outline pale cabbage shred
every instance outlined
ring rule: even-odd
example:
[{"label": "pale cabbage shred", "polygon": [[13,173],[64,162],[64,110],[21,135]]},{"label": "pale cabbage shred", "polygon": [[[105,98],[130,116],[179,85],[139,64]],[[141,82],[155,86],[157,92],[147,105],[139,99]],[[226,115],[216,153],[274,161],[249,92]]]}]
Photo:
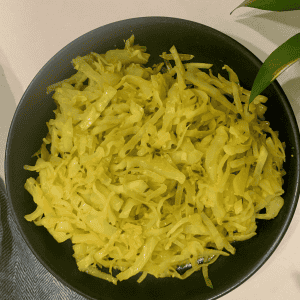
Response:
[{"label": "pale cabbage shred", "polygon": [[[266,110],[266,97],[260,95],[249,105],[249,92],[240,86],[237,75],[228,66],[224,67],[230,75],[231,82],[222,77],[200,71],[201,67],[208,69],[213,65],[202,63],[191,63],[183,64],[181,60],[189,60],[194,56],[178,54],[174,45],[170,50],[170,54],[163,53],[161,57],[165,60],[166,71],[162,74],[163,63],[150,68],[143,67],[149,57],[145,48],[134,44],[134,35],[125,44],[125,49],[108,51],[105,55],[94,53],[73,59],[73,65],[78,72],[70,78],[50,87],[48,91],[55,90],[53,97],[57,104],[55,118],[48,122],[49,133],[44,140],[35,166],[24,166],[28,170],[39,172],[38,179],[29,178],[25,186],[37,205],[36,211],[24,217],[39,226],[44,226],[60,244],[70,238],[73,244],[74,254],[79,270],[112,282],[125,280],[141,272],[140,283],[148,273],[160,278],[170,276],[184,279],[201,268],[207,285],[212,286],[206,268],[221,255],[227,256],[236,252],[230,242],[247,240],[256,234],[256,219],[270,219],[276,217],[283,204],[282,165],[285,159],[284,146],[270,127],[268,121],[261,121]],[[176,270],[179,265],[191,264],[191,268],[181,276]],[[102,267],[121,270],[116,277],[101,271]],[[175,67],[171,66],[170,60],[175,60]],[[231,103],[225,94],[234,98]],[[50,154],[45,146],[50,145]],[[259,213],[265,207],[267,212]],[[202,263],[197,262],[202,257]]]}]

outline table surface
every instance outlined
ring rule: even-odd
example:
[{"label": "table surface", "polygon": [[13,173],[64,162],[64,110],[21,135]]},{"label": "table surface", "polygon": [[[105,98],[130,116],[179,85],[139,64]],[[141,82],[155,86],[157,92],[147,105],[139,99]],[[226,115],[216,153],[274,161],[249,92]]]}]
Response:
[{"label": "table surface", "polygon": [[[241,8],[230,15],[231,11],[243,1],[241,0],[161,0],[129,0],[121,2],[120,0],[54,0],[50,1],[42,0],[0,0],[0,89],[2,109],[0,111],[0,176],[4,178],[4,155],[7,136],[11,120],[17,105],[23,93],[35,75],[47,61],[64,46],[81,35],[93,29],[112,22],[129,18],[149,16],[164,16],[181,18],[201,23],[216,29],[232,37],[245,46],[251,51],[263,62],[270,53],[289,38],[300,31],[300,11],[284,12],[271,12],[247,8]],[[299,299],[300,289],[300,257],[298,253],[300,230],[300,206],[298,205],[294,218],[283,240],[273,255],[256,274],[235,290],[220,299],[225,300],[252,300],[269,299],[278,300],[285,299],[294,300]],[[297,119],[300,125],[300,63],[298,62],[281,75],[278,80],[290,101]]]}]

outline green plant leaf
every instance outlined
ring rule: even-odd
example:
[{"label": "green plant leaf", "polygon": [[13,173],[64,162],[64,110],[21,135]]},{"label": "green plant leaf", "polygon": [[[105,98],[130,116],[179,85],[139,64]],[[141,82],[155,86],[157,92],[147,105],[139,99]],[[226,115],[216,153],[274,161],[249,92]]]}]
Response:
[{"label": "green plant leaf", "polygon": [[300,10],[300,0],[247,0],[243,2],[233,10],[230,14],[231,14],[237,9],[241,7],[249,7],[256,8],[264,10],[277,11],[285,11]]},{"label": "green plant leaf", "polygon": [[273,81],[284,71],[298,60],[300,59],[300,33],[299,33],[292,37],[276,49],[270,55],[265,61],[259,71],[257,75],[253,84],[249,101],[249,105],[253,100],[257,96]]}]

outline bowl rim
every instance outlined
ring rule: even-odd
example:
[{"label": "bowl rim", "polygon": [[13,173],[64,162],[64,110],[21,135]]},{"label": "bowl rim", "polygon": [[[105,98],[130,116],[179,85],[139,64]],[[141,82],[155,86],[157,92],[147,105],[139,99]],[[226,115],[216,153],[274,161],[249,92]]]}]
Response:
[{"label": "bowl rim", "polygon": [[[28,92],[33,84],[46,67],[60,55],[67,51],[72,43],[83,41],[86,37],[96,32],[100,29],[104,30],[105,28],[109,29],[113,25],[120,25],[135,21],[146,22],[151,20],[161,22],[183,22],[192,25],[209,29],[209,30],[219,34],[222,38],[230,40],[234,44],[237,49],[242,50],[255,65],[259,66],[263,65],[260,59],[238,41],[226,34],[216,29],[198,22],[181,18],[160,16],[147,16],[145,17],[140,17],[130,18],[108,23],[87,32],[81,35],[67,44],[47,61],[31,81],[22,96],[14,113],[10,126],[8,134],[5,152],[5,174],[6,192],[8,197],[8,201],[13,218],[20,232],[22,237],[31,251],[38,260],[45,268],[49,272],[58,280],[75,292],[90,299],[96,299],[79,290],[65,281],[61,276],[51,269],[51,268],[40,255],[38,255],[29,242],[19,222],[19,220],[14,210],[10,191],[9,172],[9,150],[12,138],[11,133],[13,128],[22,103],[25,99]],[[288,214],[279,235],[276,240],[271,246],[268,251],[251,270],[248,274],[232,285],[228,288],[209,299],[217,299],[229,293],[238,287],[256,273],[266,262],[271,256],[279,245],[286,233],[294,216],[299,198],[300,192],[300,188],[299,184],[300,178],[300,164],[298,159],[297,171],[295,175],[298,183],[296,188],[296,192],[292,200],[291,209]],[[300,138],[298,125],[292,108],[286,95],[276,79],[272,84],[278,94],[285,99],[284,104],[291,123],[293,128],[293,133],[295,137],[296,147],[299,155],[300,145]]]}]

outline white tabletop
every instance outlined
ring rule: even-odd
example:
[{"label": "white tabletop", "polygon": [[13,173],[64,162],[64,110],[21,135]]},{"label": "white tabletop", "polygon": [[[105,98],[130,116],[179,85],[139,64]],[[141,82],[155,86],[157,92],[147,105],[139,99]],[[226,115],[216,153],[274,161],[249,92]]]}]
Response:
[{"label": "white tabletop", "polygon": [[[0,91],[1,99],[0,122],[0,177],[4,176],[4,154],[7,135],[15,109],[24,91],[40,68],[57,52],[67,44],[84,33],[101,26],[119,20],[136,17],[151,16],[164,16],[181,18],[205,24],[222,32],[237,40],[255,54],[260,60],[264,61],[270,53],[289,38],[300,31],[300,11],[284,12],[270,12],[248,8],[241,8],[230,15],[231,11],[243,1],[241,0],[151,0],[129,0],[125,1],[115,0],[25,0],[0,0]],[[246,282],[227,295],[223,296],[221,300],[263,300],[267,299],[278,300],[286,299],[295,300],[300,299],[300,256],[298,252],[300,232],[300,205],[297,210],[288,231],[283,240],[273,255],[259,271]],[[288,69],[278,80],[282,86],[291,103],[300,125],[300,62]]]}]

